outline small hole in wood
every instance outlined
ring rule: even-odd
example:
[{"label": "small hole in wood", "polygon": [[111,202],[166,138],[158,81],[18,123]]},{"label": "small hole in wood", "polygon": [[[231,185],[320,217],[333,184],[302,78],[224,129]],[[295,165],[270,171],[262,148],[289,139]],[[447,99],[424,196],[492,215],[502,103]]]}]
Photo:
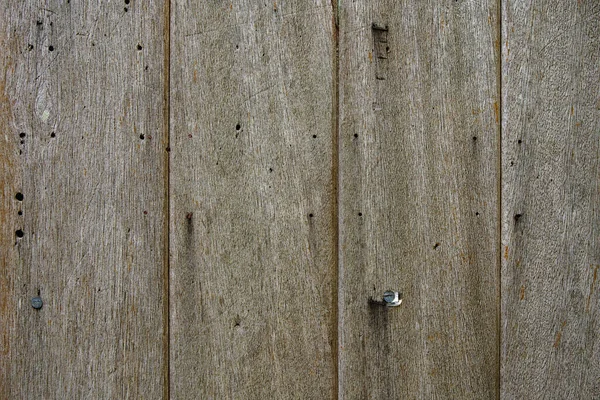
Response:
[{"label": "small hole in wood", "polygon": [[315,134],[311,137],[316,138],[317,138],[317,135]]},{"label": "small hole in wood", "polygon": [[438,242],[436,242],[433,247],[434,250],[438,248],[440,245],[440,243]]},{"label": "small hole in wood", "polygon": [[51,132],[50,137],[53,138],[56,136],[55,133],[56,132]]},{"label": "small hole in wood", "polygon": [[362,212],[359,212],[358,215],[360,217],[364,216],[363,215]]},{"label": "small hole in wood", "polygon": [[22,132],[19,134],[19,137],[24,138],[26,135],[26,133]]},{"label": "small hole in wood", "polygon": [[128,8],[126,7],[124,7],[124,12],[128,12]]},{"label": "small hole in wood", "polygon": [[239,131],[241,129],[241,125],[239,124],[237,124],[235,128],[235,129]]},{"label": "small hole in wood", "polygon": [[18,229],[15,233],[17,237],[22,238],[24,236],[24,232],[23,231],[19,229],[19,231]]},{"label": "small hole in wood", "polygon": [[522,144],[522,140],[520,138],[518,141],[518,144]]},{"label": "small hole in wood", "polygon": [[514,220],[517,221],[524,215],[522,214],[518,213],[520,214],[515,214],[514,216]]},{"label": "small hole in wood", "polygon": [[354,138],[358,138],[359,135],[355,133],[354,136]]},{"label": "small hole in wood", "polygon": [[17,194],[16,192],[15,198],[19,201],[23,201],[24,197],[22,193],[18,192]]},{"label": "small hole in wood", "polygon": [[311,212],[309,215],[310,218],[313,218],[314,216],[313,212],[312,214]]},{"label": "small hole in wood", "polygon": [[18,213],[18,215],[22,215],[23,214],[22,211],[19,210]]},{"label": "small hole in wood", "polygon": [[48,49],[50,52],[54,51],[54,48],[51,44],[48,48]]},{"label": "small hole in wood", "polygon": [[477,136],[473,136],[472,140],[475,141],[477,141]]},{"label": "small hole in wood", "polygon": [[142,134],[138,137],[142,140],[146,139],[145,138],[144,134]]},{"label": "small hole in wood", "polygon": [[140,51],[143,49],[142,45],[140,44],[137,45],[137,50]]},{"label": "small hole in wood", "polygon": [[126,4],[130,4],[130,0],[124,0],[125,5]]}]

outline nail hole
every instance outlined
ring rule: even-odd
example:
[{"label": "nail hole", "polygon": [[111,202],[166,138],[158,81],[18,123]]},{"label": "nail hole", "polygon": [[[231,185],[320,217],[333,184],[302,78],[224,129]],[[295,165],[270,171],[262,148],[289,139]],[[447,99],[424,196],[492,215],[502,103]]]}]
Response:
[{"label": "nail hole", "polygon": [[142,45],[140,44],[137,45],[137,50],[139,51],[143,49]]},{"label": "nail hole", "polygon": [[18,229],[15,233],[17,237],[22,238],[24,236],[24,232],[23,231],[19,229],[19,231]]},{"label": "nail hole", "polygon": [[124,12],[128,12],[128,8],[126,7],[124,7]]},{"label": "nail hole", "polygon": [[316,138],[317,138],[317,135],[315,134],[311,137]]},{"label": "nail hole", "polygon": [[313,213],[310,213],[309,216],[310,218],[314,217]]},{"label": "nail hole", "polygon": [[24,138],[26,135],[27,134],[23,132],[22,131],[19,135],[20,138]]},{"label": "nail hole", "polygon": [[520,214],[515,214],[514,216],[514,220],[517,221],[524,215],[522,214],[518,213]]},{"label": "nail hole", "polygon": [[143,213],[145,215],[149,214],[148,213],[148,211],[144,210]]},{"label": "nail hole", "polygon": [[22,193],[18,192],[17,194],[16,192],[15,198],[19,201],[23,201],[24,197]]},{"label": "nail hole", "polygon": [[48,49],[50,52],[54,51],[54,47],[52,45],[48,47]]},{"label": "nail hole", "polygon": [[30,44],[28,44],[28,51],[29,51],[33,50],[34,46]]},{"label": "nail hole", "polygon": [[138,137],[142,140],[146,139],[145,138],[144,134],[142,134]]},{"label": "nail hole", "polygon": [[477,136],[473,136],[472,140],[475,141],[477,140]]},{"label": "nail hole", "polygon": [[23,214],[22,211],[18,211],[18,215],[22,215]]},{"label": "nail hole", "polygon": [[273,169],[271,168],[269,168],[269,172],[273,172]]},{"label": "nail hole", "polygon": [[433,247],[434,250],[438,248],[440,245],[440,243],[438,242],[436,242]]},{"label": "nail hole", "polygon": [[124,0],[125,5],[126,4],[130,4],[130,0]]},{"label": "nail hole", "polygon": [[53,138],[56,136],[55,133],[56,132],[51,132],[50,137]]},{"label": "nail hole", "polygon": [[237,124],[235,128],[236,130],[240,130],[241,129],[241,125],[239,124]]},{"label": "nail hole", "polygon": [[475,215],[478,216],[480,215],[479,212],[476,212]]},{"label": "nail hole", "polygon": [[360,217],[363,215],[362,212],[359,212],[358,215]]},{"label": "nail hole", "polygon": [[520,138],[518,141],[518,144],[522,144],[522,140]]},{"label": "nail hole", "polygon": [[354,136],[354,138],[358,138],[359,135],[355,133]]}]

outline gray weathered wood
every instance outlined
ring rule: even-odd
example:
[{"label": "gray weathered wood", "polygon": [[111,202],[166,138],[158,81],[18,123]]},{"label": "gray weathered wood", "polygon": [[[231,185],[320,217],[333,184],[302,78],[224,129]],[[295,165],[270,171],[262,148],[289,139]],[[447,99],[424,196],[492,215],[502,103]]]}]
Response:
[{"label": "gray weathered wood", "polygon": [[[79,2],[75,1],[19,2],[4,0],[0,4],[0,232],[0,399],[160,398],[163,393],[163,250],[166,237],[164,204],[163,47],[163,2]],[[41,310],[33,309],[29,300],[39,293],[45,303]],[[21,202],[15,198],[17,192],[24,194]],[[15,231],[22,230],[23,238],[16,237]]]},{"label": "gray weathered wood", "polygon": [[199,1],[175,1],[172,6],[171,106],[171,394],[173,398],[234,399],[323,399],[335,397],[336,311],[335,200],[332,170],[332,91],[333,61],[332,10],[329,1],[249,2],[209,2]]},{"label": "gray weathered wood", "polygon": [[600,312],[597,280],[600,258],[600,2],[583,0],[570,2],[554,1],[503,1],[503,108],[503,166],[502,333],[502,397],[508,399],[595,399],[600,398]]},{"label": "gray weathered wood", "polygon": [[[340,395],[346,399],[463,398],[489,399],[497,397],[498,377],[498,179],[499,131],[497,2],[493,1],[427,2],[380,0],[342,5],[340,23],[340,240]],[[368,303],[369,297],[377,298],[387,289],[398,289],[404,293],[403,305],[392,310]]]}]

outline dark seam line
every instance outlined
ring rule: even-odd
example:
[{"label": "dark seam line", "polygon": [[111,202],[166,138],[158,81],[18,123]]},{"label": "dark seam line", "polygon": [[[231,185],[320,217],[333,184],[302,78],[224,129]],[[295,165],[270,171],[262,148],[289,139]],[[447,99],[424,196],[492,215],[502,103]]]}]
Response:
[{"label": "dark seam line", "polygon": [[163,75],[164,73],[163,102],[163,113],[165,138],[163,139],[164,163],[165,172],[164,229],[165,234],[164,239],[163,272],[163,356],[164,360],[163,383],[163,398],[166,400],[170,399],[170,255],[170,155],[170,57],[171,59],[170,48],[171,33],[170,24],[170,0],[165,0],[164,9],[165,20],[164,21],[164,42],[163,46],[164,56]]},{"label": "dark seam line", "polygon": [[503,36],[503,11],[502,13],[503,0],[497,0],[497,26],[498,44],[497,55],[498,59],[497,68],[498,113],[498,131],[497,149],[498,153],[497,162],[497,177],[498,181],[497,192],[497,247],[497,277],[498,293],[497,316],[497,384],[497,398],[501,399],[501,373],[502,361],[501,357],[502,339],[502,183],[502,154],[503,150],[502,145],[503,108],[502,87],[502,62],[503,54],[502,50]]}]

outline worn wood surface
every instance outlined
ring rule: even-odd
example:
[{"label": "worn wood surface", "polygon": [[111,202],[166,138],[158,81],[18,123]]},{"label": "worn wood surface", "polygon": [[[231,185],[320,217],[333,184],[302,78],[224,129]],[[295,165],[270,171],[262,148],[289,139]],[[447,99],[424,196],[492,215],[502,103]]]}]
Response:
[{"label": "worn wood surface", "polygon": [[[343,4],[340,19],[340,312],[340,395],[345,399],[420,398],[433,399],[496,398],[498,381],[498,160],[499,127],[497,14],[496,1],[426,2],[382,0]],[[380,298],[386,288],[402,291],[405,299],[400,307],[391,309],[369,303],[368,298]]]},{"label": "worn wood surface", "polygon": [[[163,393],[163,243],[166,237],[164,205],[163,48],[163,2],[17,2],[5,0],[0,1],[0,246],[0,399],[160,398]],[[43,308],[35,311],[29,301],[39,293],[44,302]]]},{"label": "worn wood surface", "polygon": [[332,135],[333,61],[332,10],[329,1],[249,2],[174,1],[171,10],[171,266],[171,398],[236,399],[323,399],[335,397],[336,280],[334,191],[332,171]]},{"label": "worn wood surface", "polygon": [[561,2],[557,1],[505,1],[503,7],[504,22],[502,52],[503,112],[503,170],[502,329],[502,397],[507,399],[534,398],[572,399],[600,399],[600,314],[597,276],[600,264],[600,3],[596,1]]}]

